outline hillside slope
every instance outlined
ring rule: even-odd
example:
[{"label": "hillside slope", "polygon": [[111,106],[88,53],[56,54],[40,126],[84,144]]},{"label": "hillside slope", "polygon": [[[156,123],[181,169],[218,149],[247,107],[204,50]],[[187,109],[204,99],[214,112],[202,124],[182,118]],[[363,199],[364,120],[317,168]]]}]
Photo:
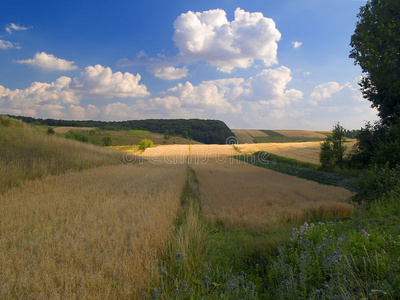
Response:
[{"label": "hillside slope", "polygon": [[64,173],[69,170],[81,170],[111,164],[119,164],[123,162],[123,158],[122,154],[100,147],[71,140],[66,139],[52,135],[30,126],[18,120],[8,118],[0,115],[0,194],[11,187],[20,184],[25,180],[30,180],[52,174],[57,174]]}]

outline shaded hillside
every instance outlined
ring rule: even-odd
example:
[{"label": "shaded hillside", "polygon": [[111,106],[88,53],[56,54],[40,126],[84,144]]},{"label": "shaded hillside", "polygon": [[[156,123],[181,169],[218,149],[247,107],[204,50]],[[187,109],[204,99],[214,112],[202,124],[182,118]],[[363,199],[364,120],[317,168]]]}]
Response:
[{"label": "shaded hillside", "polygon": [[234,135],[224,122],[217,120],[183,119],[156,119],[140,120],[118,121],[112,121],[108,122],[104,121],[95,121],[91,120],[85,121],[63,120],[45,119],[38,119],[30,117],[18,116],[11,116],[30,124],[40,125],[55,126],[86,127],[95,127],[107,130],[145,130],[157,133],[165,134],[167,131],[172,137],[176,135],[191,139],[206,144],[225,144],[227,138]]}]

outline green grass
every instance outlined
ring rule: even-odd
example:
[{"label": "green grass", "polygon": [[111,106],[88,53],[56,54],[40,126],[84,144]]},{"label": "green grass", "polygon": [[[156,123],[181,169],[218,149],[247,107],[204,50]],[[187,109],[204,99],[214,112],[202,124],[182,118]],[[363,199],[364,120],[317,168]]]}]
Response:
[{"label": "green grass", "polygon": [[129,134],[138,136],[139,135],[145,135],[151,133],[150,131],[140,130],[131,130]]}]

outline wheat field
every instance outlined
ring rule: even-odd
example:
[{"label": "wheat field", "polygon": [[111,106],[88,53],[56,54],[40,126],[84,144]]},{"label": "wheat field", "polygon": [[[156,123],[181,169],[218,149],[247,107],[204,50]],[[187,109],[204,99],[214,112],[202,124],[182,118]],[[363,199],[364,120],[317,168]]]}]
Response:
[{"label": "wheat field", "polygon": [[[273,154],[305,162],[316,164],[320,164],[319,156],[321,149],[321,142],[297,142],[293,143],[269,143],[247,144],[238,145],[239,151],[243,153],[249,154],[260,151],[267,151]],[[348,142],[344,144],[348,151],[352,149],[356,142]]]},{"label": "wheat field", "polygon": [[[232,158],[239,153],[232,145],[196,145],[184,146],[180,145],[173,147],[166,146],[159,149],[155,148],[146,149],[144,154],[148,159],[154,154],[159,157],[165,154],[173,161],[172,157],[182,157],[187,158],[194,170],[199,181],[203,213],[206,218],[211,221],[221,221],[230,226],[262,228],[267,227],[288,219],[300,221],[312,212],[322,218],[343,217],[351,215],[353,211],[353,206],[344,202],[351,196],[351,192],[344,188],[322,185],[318,183],[253,166]],[[250,147],[260,145],[245,145]],[[309,143],[300,143],[306,145]]]},{"label": "wheat field", "polygon": [[193,166],[200,184],[203,214],[208,220],[213,221],[219,220],[230,226],[248,227],[257,228],[267,227],[288,219],[300,221],[306,217],[307,213],[313,212],[322,218],[343,217],[351,215],[353,211],[353,206],[344,202],[351,196],[351,192],[343,188],[323,185],[310,181],[287,175],[270,170],[257,167],[238,161],[230,161],[222,162],[210,159],[206,164],[197,164]]},{"label": "wheat field", "polygon": [[185,182],[186,168],[185,164],[159,165],[144,161],[140,164],[103,167],[79,172],[70,172],[63,175],[49,176],[43,179],[25,182],[21,187],[11,189],[0,197],[0,299],[135,299],[153,283],[157,280],[156,270],[159,264],[160,255],[166,247],[180,203],[180,197]]}]

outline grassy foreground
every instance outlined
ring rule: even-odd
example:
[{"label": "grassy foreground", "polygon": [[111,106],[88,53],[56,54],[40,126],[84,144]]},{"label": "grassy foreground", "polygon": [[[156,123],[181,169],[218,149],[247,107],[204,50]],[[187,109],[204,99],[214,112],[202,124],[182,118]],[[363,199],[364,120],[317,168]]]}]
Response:
[{"label": "grassy foreground", "polygon": [[398,204],[399,195],[395,194],[384,197],[367,210],[362,206],[357,206],[355,212],[351,217],[327,221],[320,220],[314,215],[310,215],[308,221],[298,225],[284,223],[278,224],[273,228],[263,229],[226,227],[222,222],[208,222],[202,217],[197,181],[193,170],[188,170],[190,174],[182,201],[183,212],[177,220],[175,234],[170,243],[169,251],[165,255],[163,265],[159,268],[160,284],[154,285],[151,291],[142,295],[143,299],[400,299],[400,230],[397,225],[400,218],[400,210]]},{"label": "grassy foreground", "polygon": [[82,170],[112,164],[120,164],[124,161],[122,154],[89,144],[86,144],[48,134],[43,131],[25,124],[20,121],[1,116],[0,119],[0,194],[12,187],[20,184],[24,181],[43,177],[47,175],[64,173],[69,170]]}]

